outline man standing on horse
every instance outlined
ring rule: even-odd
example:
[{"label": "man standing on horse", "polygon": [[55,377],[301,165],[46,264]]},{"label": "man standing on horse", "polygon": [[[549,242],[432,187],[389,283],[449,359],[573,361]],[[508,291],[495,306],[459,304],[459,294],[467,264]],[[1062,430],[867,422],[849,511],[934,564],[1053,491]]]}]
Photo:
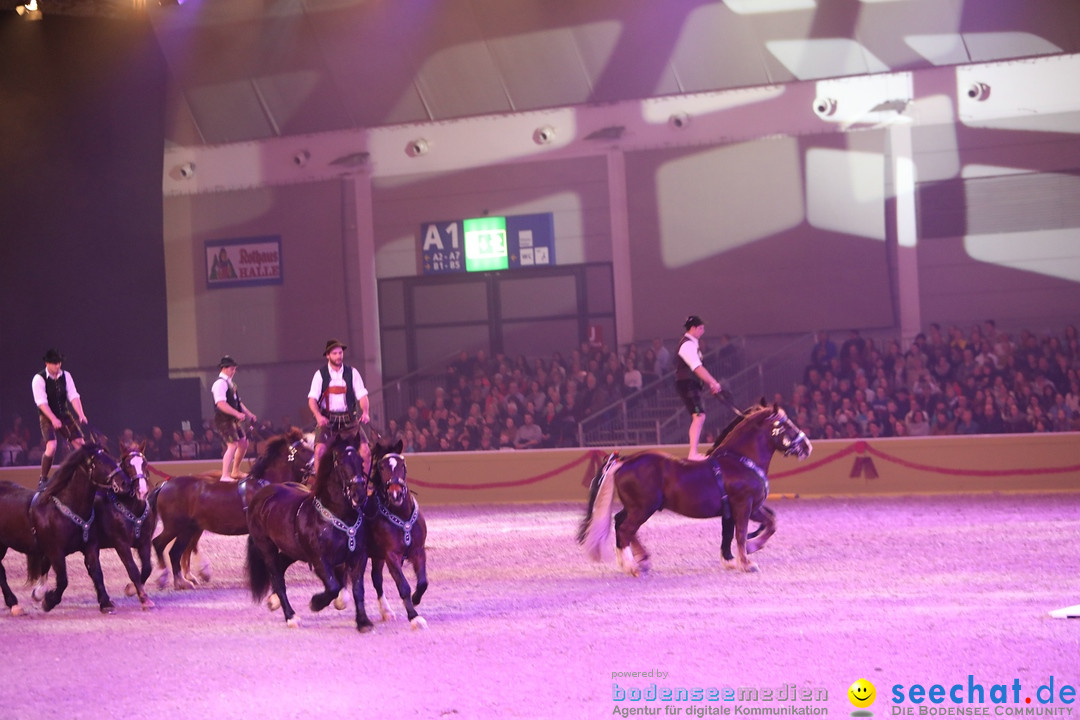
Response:
[{"label": "man standing on horse", "polygon": [[73,377],[61,369],[63,355],[54,349],[48,349],[44,356],[45,370],[35,374],[32,380],[32,390],[35,403],[39,410],[39,421],[42,437],[47,441],[41,463],[41,475],[39,481],[39,491],[45,487],[56,450],[58,435],[64,438],[76,450],[84,444],[83,435],[80,426],[88,423]]},{"label": "man standing on horse", "polygon": [[706,456],[699,452],[698,446],[702,429],[706,418],[700,393],[703,384],[708,385],[710,392],[715,395],[721,392],[721,385],[703,365],[699,341],[704,333],[704,322],[699,316],[690,315],[684,324],[685,333],[680,342],[675,359],[676,387],[679,395],[691,416],[691,422],[689,430],[689,449],[688,460],[704,460]]},{"label": "man standing on horse", "polygon": [[253,423],[258,419],[243,403],[233,380],[238,365],[230,355],[224,355],[219,364],[219,375],[213,384],[211,390],[215,406],[214,427],[226,446],[223,456],[221,481],[238,480],[243,478],[240,467],[248,447],[248,439],[242,425],[245,420]]},{"label": "man standing on horse", "polygon": [[370,460],[370,449],[367,444],[367,438],[358,423],[370,423],[368,392],[358,370],[344,363],[344,350],[348,347],[337,340],[328,340],[324,352],[327,363],[314,374],[308,396],[308,405],[317,423],[313,463],[316,472],[328,445],[341,436],[359,444],[359,450],[367,471]]}]

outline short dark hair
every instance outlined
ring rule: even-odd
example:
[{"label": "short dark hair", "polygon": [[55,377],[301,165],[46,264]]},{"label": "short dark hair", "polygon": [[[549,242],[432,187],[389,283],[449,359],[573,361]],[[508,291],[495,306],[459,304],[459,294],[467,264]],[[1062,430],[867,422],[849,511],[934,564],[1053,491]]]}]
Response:
[{"label": "short dark hair", "polygon": [[684,324],[684,328],[689,331],[691,328],[704,325],[704,321],[700,317],[696,315],[689,315]]}]

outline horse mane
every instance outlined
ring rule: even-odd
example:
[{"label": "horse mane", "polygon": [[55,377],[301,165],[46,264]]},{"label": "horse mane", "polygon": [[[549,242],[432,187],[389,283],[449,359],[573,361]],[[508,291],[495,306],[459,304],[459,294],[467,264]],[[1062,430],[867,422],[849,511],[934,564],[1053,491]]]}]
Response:
[{"label": "horse mane", "polygon": [[721,432],[710,448],[706,455],[711,455],[735,429],[738,426],[754,417],[763,410],[771,410],[771,406],[760,404],[756,404],[743,411],[742,415],[737,414]]},{"label": "horse mane", "polygon": [[311,490],[313,494],[318,494],[325,490],[327,482],[335,467],[335,455],[339,452],[349,447],[350,443],[346,439],[339,437],[330,445],[320,460]]},{"label": "horse mane", "polygon": [[70,453],[52,475],[41,493],[43,497],[49,495],[54,494],[64,489],[70,481],[79,465],[83,462],[92,454],[102,450],[101,446],[91,443],[86,443],[80,448]]},{"label": "horse mane", "polygon": [[274,436],[267,442],[264,452],[255,461],[250,471],[251,477],[262,478],[268,467],[278,456],[285,448],[302,439],[302,435],[299,430],[293,429],[283,434]]}]

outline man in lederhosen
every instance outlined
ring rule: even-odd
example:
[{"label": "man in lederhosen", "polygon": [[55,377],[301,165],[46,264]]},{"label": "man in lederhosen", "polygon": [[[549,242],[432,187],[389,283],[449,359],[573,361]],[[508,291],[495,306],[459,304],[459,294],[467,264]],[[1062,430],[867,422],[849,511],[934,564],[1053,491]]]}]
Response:
[{"label": "man in lederhosen", "polygon": [[315,372],[308,395],[308,405],[317,423],[313,464],[316,471],[329,443],[340,437],[350,438],[359,445],[359,451],[364,460],[365,468],[370,462],[370,452],[366,436],[358,423],[370,423],[368,392],[358,371],[344,363],[344,350],[348,347],[337,340],[328,340],[324,352],[327,363]]},{"label": "man in lederhosen", "polygon": [[685,333],[680,342],[675,358],[676,387],[679,395],[691,415],[691,422],[689,430],[689,449],[688,460],[702,460],[706,457],[700,452],[698,446],[702,429],[706,418],[700,392],[703,384],[708,385],[710,392],[715,395],[721,392],[721,384],[708,371],[703,364],[699,341],[704,333],[704,321],[699,317],[691,314],[684,323]]},{"label": "man in lederhosen", "polygon": [[85,425],[87,420],[78,391],[70,374],[62,370],[63,355],[54,349],[50,349],[44,354],[45,370],[35,374],[32,380],[33,397],[39,411],[39,420],[42,437],[47,440],[41,464],[41,475],[39,479],[39,490],[44,489],[57,447],[57,436],[63,437],[76,450],[84,444],[83,434],[80,425]]},{"label": "man in lederhosen", "polygon": [[243,479],[240,467],[248,449],[248,439],[242,424],[246,420],[253,424],[258,418],[243,403],[234,382],[237,364],[231,356],[226,355],[221,358],[219,365],[220,374],[213,384],[211,390],[215,406],[214,426],[226,447],[223,455],[221,481]]}]

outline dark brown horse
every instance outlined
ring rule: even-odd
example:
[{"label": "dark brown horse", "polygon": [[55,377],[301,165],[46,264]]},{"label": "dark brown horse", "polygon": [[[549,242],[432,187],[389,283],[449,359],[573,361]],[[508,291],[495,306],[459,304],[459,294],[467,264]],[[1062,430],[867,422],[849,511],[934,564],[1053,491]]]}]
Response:
[{"label": "dark brown horse", "polygon": [[56,574],[56,588],[45,592],[42,609],[49,611],[59,603],[68,584],[66,556],[78,551],[83,553],[87,570],[94,584],[100,609],[105,614],[116,610],[106,591],[99,559],[99,538],[94,525],[94,501],[98,489],[109,489],[120,495],[131,495],[132,481],[117,461],[96,444],[86,443],[70,455],[51,477],[42,492],[36,494],[30,504],[30,519],[43,560],[42,564],[28,562],[28,580],[35,582],[51,568]]},{"label": "dark brown horse", "polygon": [[351,581],[356,614],[356,627],[362,633],[374,629],[364,607],[363,573],[367,562],[367,549],[364,510],[369,501],[363,458],[355,448],[337,443],[322,458],[312,490],[296,484],[268,485],[256,492],[247,510],[249,529],[246,566],[253,599],[257,602],[263,599],[271,589],[278,598],[288,627],[298,627],[298,620],[287,596],[284,577],[286,569],[296,561],[307,563],[323,583],[325,590],[312,596],[309,607],[317,613],[337,599],[346,582]]},{"label": "dark brown horse", "polygon": [[[238,483],[220,481],[217,476],[181,476],[168,479],[152,493],[151,500],[162,523],[162,530],[153,540],[153,546],[161,573],[158,579],[158,587],[165,588],[171,575],[164,561],[164,549],[175,540],[169,553],[175,590],[192,589],[198,582],[190,573],[190,555],[197,550],[198,541],[204,531],[225,535],[242,535],[248,532],[245,510],[255,492],[264,485],[288,482],[302,482],[314,452],[304,442],[300,432],[295,430],[269,440],[263,454],[255,461],[248,476]],[[199,574],[205,582],[210,579],[210,563],[205,559]]]},{"label": "dark brown horse", "polygon": [[[127,595],[137,595],[144,610],[154,606],[143,587],[152,570],[151,555],[151,541],[157,522],[157,516],[149,502],[150,484],[146,474],[147,462],[143,453],[144,445],[126,452],[120,459],[121,468],[132,479],[133,489],[129,495],[116,494],[112,489],[99,490],[94,504],[95,526],[98,533],[100,549],[113,548],[124,566],[131,583],[124,589]],[[133,549],[138,550],[141,566],[136,566],[132,553]]]},{"label": "dark brown horse", "polygon": [[27,556],[28,574],[31,564],[40,567],[43,563],[30,520],[30,505],[35,492],[10,481],[0,481],[0,588],[6,605],[13,616],[21,615],[23,610],[10,587],[2,561],[8,550],[12,549]]},{"label": "dark brown horse", "polygon": [[[427,588],[425,540],[426,542],[426,524],[414,494],[408,488],[405,458],[401,455],[403,444],[399,441],[388,449],[377,443],[372,453],[372,474],[378,513],[368,525],[369,554],[372,562],[371,578],[377,597],[381,616],[385,621],[395,616],[384,597],[382,569],[384,564],[388,568],[403,602],[411,625],[416,629],[426,628],[427,622],[415,609]],[[412,592],[402,566],[408,559],[416,576],[416,591]]]},{"label": "dark brown horse", "polygon": [[[687,461],[657,452],[642,452],[621,459],[613,453],[592,483],[586,515],[577,538],[594,560],[600,560],[611,531],[613,501],[616,495],[624,507],[614,517],[616,551],[620,567],[635,576],[647,568],[647,554],[636,534],[641,525],[658,510],[664,509],[695,518],[726,517],[734,525],[738,567],[745,571],[754,571],[758,567],[747,559],[747,554],[760,549],[776,529],[775,514],[763,505],[769,490],[767,474],[772,455],[777,451],[803,459],[813,451],[810,441],[778,405],[767,406],[763,404],[746,411],[730,425],[723,438],[703,461]],[[750,519],[762,524],[757,535],[748,544],[748,526]]]}]

